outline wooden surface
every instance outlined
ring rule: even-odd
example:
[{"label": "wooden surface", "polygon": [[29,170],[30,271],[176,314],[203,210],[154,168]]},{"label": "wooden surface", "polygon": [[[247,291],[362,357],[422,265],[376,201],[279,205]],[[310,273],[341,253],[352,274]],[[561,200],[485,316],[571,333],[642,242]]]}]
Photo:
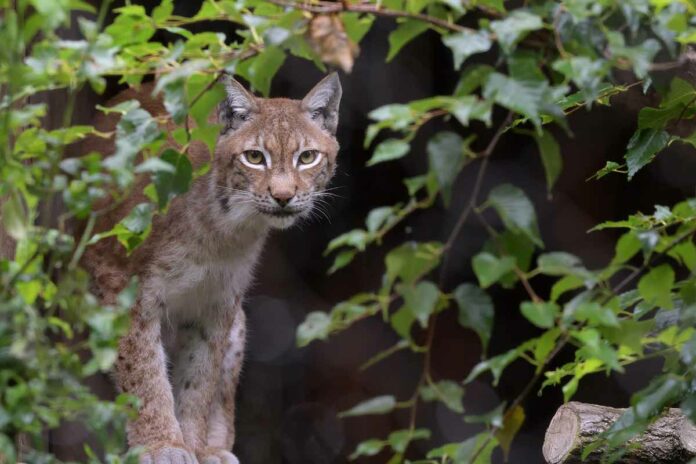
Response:
[{"label": "wooden surface", "polygon": [[[598,435],[606,431],[626,410],[576,402],[570,402],[557,410],[546,432],[543,448],[543,454],[547,464],[600,463],[601,453],[593,453],[584,460],[579,459],[583,448],[594,441]],[[626,445],[628,450],[620,462],[625,464],[686,463],[696,456],[696,428],[679,409],[670,409],[650,426],[644,433],[630,440]]]}]

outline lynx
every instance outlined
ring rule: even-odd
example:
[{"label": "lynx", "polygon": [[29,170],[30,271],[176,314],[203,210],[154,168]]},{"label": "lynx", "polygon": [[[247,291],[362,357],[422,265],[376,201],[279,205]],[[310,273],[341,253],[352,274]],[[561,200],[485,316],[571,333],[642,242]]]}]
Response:
[{"label": "lynx", "polygon": [[[114,372],[118,389],[140,398],[139,416],[128,425],[128,445],[144,447],[141,464],[234,464],[239,462],[231,452],[234,439],[235,392],[244,355],[245,323],[242,302],[269,230],[286,228],[309,214],[334,173],[338,146],[335,136],[342,88],[335,72],[322,80],[301,101],[280,98],[266,99],[254,96],[233,78],[226,78],[227,98],[218,106],[217,117],[221,128],[212,159],[203,144],[194,144],[187,153],[195,167],[210,159],[211,169],[193,182],[188,192],[173,200],[166,215],[155,216],[150,237],[129,257],[114,239],[102,240],[88,249],[83,262],[94,278],[95,290],[105,303],[113,302],[132,276],[138,276],[140,284],[137,300],[131,311],[131,327],[120,343]],[[149,179],[141,178],[134,195],[103,218],[96,230],[108,230],[137,203],[146,200],[141,190]],[[165,114],[162,102],[151,96],[152,86],[142,86],[139,91],[129,90],[116,97],[112,104],[134,98],[153,115]],[[113,116],[103,116],[94,124],[102,131],[112,130],[117,122]],[[110,153],[114,143],[88,141],[86,149]]]}]

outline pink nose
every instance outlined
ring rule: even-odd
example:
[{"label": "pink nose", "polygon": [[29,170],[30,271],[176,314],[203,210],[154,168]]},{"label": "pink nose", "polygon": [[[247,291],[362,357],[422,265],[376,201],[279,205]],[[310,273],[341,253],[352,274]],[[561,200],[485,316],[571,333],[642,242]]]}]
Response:
[{"label": "pink nose", "polygon": [[286,206],[294,196],[294,192],[289,189],[279,189],[277,190],[271,190],[271,195],[278,204],[282,207]]}]

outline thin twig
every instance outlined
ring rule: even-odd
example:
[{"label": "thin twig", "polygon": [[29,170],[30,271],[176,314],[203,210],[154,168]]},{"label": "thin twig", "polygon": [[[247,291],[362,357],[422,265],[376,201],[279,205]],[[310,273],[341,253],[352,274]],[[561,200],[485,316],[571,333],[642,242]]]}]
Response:
[{"label": "thin twig", "polygon": [[352,4],[341,2],[319,2],[315,4],[302,3],[290,0],[269,0],[269,2],[278,5],[319,14],[324,14],[344,12],[368,13],[378,16],[391,17],[396,18],[400,17],[419,20],[453,32],[463,32],[465,31],[476,32],[476,30],[469,28],[435,17],[419,13],[414,13],[384,8],[377,4],[360,3],[356,4]]},{"label": "thin twig", "polygon": [[467,205],[460,215],[456,223],[443,247],[443,261],[440,274],[440,282],[444,281],[444,276],[446,272],[450,254],[448,252],[459,235],[463,226],[478,202],[478,198],[487,168],[490,156],[495,149],[502,135],[507,129],[512,119],[513,113],[510,111],[503,122],[498,128],[488,145],[478,157],[482,159],[470,197]]}]

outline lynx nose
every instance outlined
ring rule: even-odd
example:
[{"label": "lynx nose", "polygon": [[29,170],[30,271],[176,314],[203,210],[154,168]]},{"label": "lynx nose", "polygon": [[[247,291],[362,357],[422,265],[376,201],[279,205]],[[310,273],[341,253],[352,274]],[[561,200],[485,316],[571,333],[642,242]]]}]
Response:
[{"label": "lynx nose", "polygon": [[294,196],[294,192],[289,189],[280,189],[282,190],[271,191],[271,195],[275,201],[280,207],[284,207],[291,201]]}]

